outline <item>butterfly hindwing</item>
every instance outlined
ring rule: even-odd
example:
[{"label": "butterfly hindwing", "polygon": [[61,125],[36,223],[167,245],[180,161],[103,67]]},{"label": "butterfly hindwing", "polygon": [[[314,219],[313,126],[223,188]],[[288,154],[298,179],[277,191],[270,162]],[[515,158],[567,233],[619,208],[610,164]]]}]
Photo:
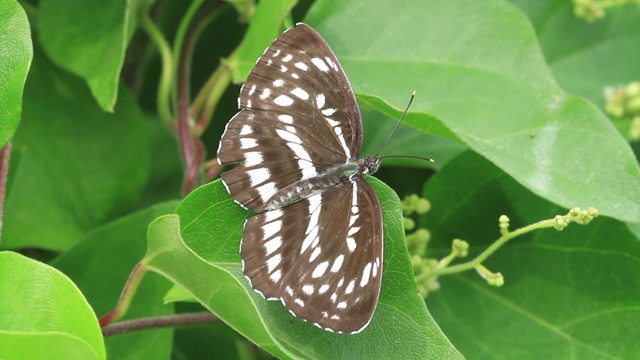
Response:
[{"label": "butterfly hindwing", "polygon": [[376,306],[381,283],[383,247],[382,236],[382,222],[378,200],[373,190],[365,180],[342,183],[322,193],[283,208],[259,214],[247,220],[241,247],[244,272],[254,288],[270,299],[280,299],[293,314],[320,327],[343,333],[359,332],[369,323]]}]

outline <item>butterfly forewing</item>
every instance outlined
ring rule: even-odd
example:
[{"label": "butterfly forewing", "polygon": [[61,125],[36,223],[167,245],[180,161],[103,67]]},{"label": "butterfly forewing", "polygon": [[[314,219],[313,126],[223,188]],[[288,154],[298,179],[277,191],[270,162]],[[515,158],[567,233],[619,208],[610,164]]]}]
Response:
[{"label": "butterfly forewing", "polygon": [[347,333],[360,332],[369,322],[374,312],[379,294],[382,274],[382,221],[379,203],[370,185],[362,179],[364,168],[357,160],[362,142],[362,123],[356,100],[346,76],[331,49],[317,32],[305,24],[299,24],[296,28],[288,30],[272,43],[259,60],[243,86],[238,100],[241,110],[227,125],[218,150],[218,159],[221,164],[241,163],[238,167],[221,174],[222,180],[234,200],[246,208],[259,213],[246,221],[241,247],[244,272],[254,288],[270,299],[280,299],[294,315],[328,330]]},{"label": "butterfly forewing", "polygon": [[375,310],[381,285],[382,257],[382,222],[378,200],[369,184],[362,180],[341,184],[312,197],[289,206],[257,215],[247,220],[241,247],[244,271],[254,288],[270,299],[280,299],[293,314],[320,327],[343,333],[353,333],[361,331],[369,322]]},{"label": "butterfly forewing", "polygon": [[[356,159],[359,155],[362,139],[362,125],[359,110],[350,85],[336,57],[326,43],[316,31],[304,24],[287,31],[273,42],[256,64],[242,88],[238,105],[243,109],[229,123],[220,143],[218,158],[221,164],[240,162],[250,165],[245,169],[223,174],[222,178],[229,191],[240,204],[253,211],[263,211],[265,204],[276,192],[292,182],[306,179],[322,174],[324,165],[333,165]],[[283,176],[283,181],[268,181],[275,172]],[[261,150],[266,148],[273,150],[267,157]],[[290,165],[282,165],[283,160]]]}]

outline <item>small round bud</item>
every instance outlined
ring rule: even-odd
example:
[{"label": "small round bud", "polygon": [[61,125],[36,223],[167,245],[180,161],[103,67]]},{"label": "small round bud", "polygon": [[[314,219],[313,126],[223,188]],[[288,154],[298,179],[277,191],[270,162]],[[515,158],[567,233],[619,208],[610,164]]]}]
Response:
[{"label": "small round bud", "polygon": [[636,97],[640,96],[640,81],[636,81],[629,83],[625,88],[625,95],[628,97]]},{"label": "small round bud", "polygon": [[404,217],[403,220],[404,220],[404,224],[405,230],[406,230],[410,231],[414,229],[416,224],[414,220],[410,218],[406,217]]},{"label": "small round bud", "polygon": [[640,116],[636,116],[632,119],[629,134],[629,139],[635,141],[640,140]]},{"label": "small round bud", "polygon": [[636,96],[638,97],[630,98],[627,102],[627,108],[630,113],[640,113],[640,96]]},{"label": "small round bud", "polygon": [[555,225],[553,226],[557,229],[555,230],[561,231],[568,226],[568,223],[569,221],[567,217],[559,215],[557,215],[554,219]]},{"label": "small round bud", "polygon": [[489,285],[493,286],[500,287],[504,285],[504,278],[501,273],[498,272],[489,277],[488,280]]},{"label": "small round bud", "polygon": [[431,204],[428,200],[423,198],[419,198],[416,203],[415,211],[419,214],[421,215],[426,213],[430,210],[431,206]]},{"label": "small round bud", "polygon": [[421,229],[416,230],[414,234],[416,237],[416,242],[423,243],[421,244],[426,244],[430,239],[431,234],[428,230],[420,228]]}]

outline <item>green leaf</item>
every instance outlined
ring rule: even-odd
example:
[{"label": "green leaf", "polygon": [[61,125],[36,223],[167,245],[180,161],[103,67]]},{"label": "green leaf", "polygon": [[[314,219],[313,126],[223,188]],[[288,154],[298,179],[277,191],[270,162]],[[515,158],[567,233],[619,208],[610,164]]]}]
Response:
[{"label": "green leaf", "polygon": [[126,48],[135,28],[137,4],[141,1],[123,0],[112,1],[86,0],[81,2],[71,1],[43,0],[39,2],[38,21],[38,28],[41,43],[50,58],[59,66],[85,79],[98,103],[105,111],[113,112],[117,97],[120,72],[123,66]]},{"label": "green leaf", "polygon": [[[360,98],[396,119],[406,103],[406,96],[414,89],[420,94],[419,101],[415,101],[405,121],[418,129],[455,140],[459,139],[536,194],[563,206],[595,206],[602,214],[626,221],[640,222],[640,170],[629,146],[606,117],[596,107],[582,99],[568,96],[556,83],[539,48],[534,32],[527,18],[513,6],[500,1],[488,3],[469,0],[452,2],[447,0],[392,2],[387,1],[347,2],[326,0],[316,2],[305,19],[322,34],[335,51]],[[393,14],[395,20],[391,22],[383,14]]]},{"label": "green leaf", "polygon": [[47,265],[12,252],[0,252],[0,273],[2,277],[0,284],[0,358],[11,359],[41,358],[43,354],[52,355],[62,355],[66,359],[106,359],[104,344],[96,316],[77,287],[63,274]]},{"label": "green leaf", "polygon": [[[605,358],[636,359],[640,354],[640,328],[636,325],[640,319],[638,292],[640,275],[640,243],[623,222],[601,216],[585,226],[573,224],[561,232],[551,229],[538,230],[511,241],[483,263],[493,272],[499,272],[505,277],[505,285],[499,288],[491,287],[474,272],[439,277],[441,289],[430,294],[427,300],[429,308],[440,326],[465,356],[476,358],[503,358],[538,359],[547,357],[584,359]],[[499,237],[498,217],[504,214],[510,218],[511,230],[565,213],[567,209],[561,209],[534,195],[492,164],[473,153],[467,152],[447,165],[429,181],[423,195],[431,201],[432,209],[421,220],[432,233],[429,257],[442,258],[450,252],[452,238],[462,238],[470,243],[469,261]]]},{"label": "green leaf", "polygon": [[255,65],[257,59],[262,55],[264,51],[282,31],[282,24],[284,20],[289,14],[297,0],[262,0],[258,4],[244,39],[237,50],[237,54],[229,59],[228,65],[230,65],[233,72],[233,83],[239,83],[244,82],[248,75]]},{"label": "green leaf", "polygon": [[146,182],[149,170],[149,149],[147,127],[137,106],[126,90],[121,93],[119,110],[114,114],[107,114],[97,108],[87,92],[86,86],[77,79],[59,71],[41,57],[37,57],[25,88],[23,122],[14,140],[4,217],[3,246],[7,248],[34,247],[56,250],[69,249],[87,232],[107,222],[127,209],[134,203]]},{"label": "green leaf", "polygon": [[0,119],[0,148],[14,135],[20,121],[23,89],[26,77],[33,55],[30,27],[25,12],[16,0],[0,1],[0,50],[0,75]]},{"label": "green leaf", "polygon": [[[385,166],[427,167],[439,169],[455,156],[467,149],[463,144],[426,133],[402,123],[395,132],[382,152],[382,156],[392,155],[428,157],[437,159],[435,163],[403,157],[384,159],[382,163]],[[392,119],[370,107],[362,106],[361,111],[363,120],[364,136],[362,148],[360,156],[376,154],[381,148],[386,140],[392,132],[397,123],[398,119]]]},{"label": "green leaf", "polygon": [[576,18],[573,12],[573,2],[554,0],[531,1],[523,0],[510,0],[526,13],[535,28],[540,44],[551,69],[559,84],[570,93],[585,97],[602,108],[604,104],[604,87],[628,83],[640,79],[640,61],[640,48],[637,44],[640,33],[640,13],[632,7],[622,6],[607,8],[605,18],[592,22]]},{"label": "green leaf", "polygon": [[251,289],[242,273],[238,249],[244,221],[250,214],[235,204],[219,181],[198,188],[185,199],[177,210],[177,215],[161,217],[149,227],[149,248],[145,262],[152,269],[173,280],[209,309],[242,334],[273,355],[282,358],[352,358],[362,354],[362,348],[378,357],[421,358],[456,358],[460,356],[432,320],[417,290],[404,239],[399,200],[393,191],[374,178],[369,178],[379,197],[383,211],[385,238],[385,255],[382,291],[377,310],[369,327],[358,335],[341,335],[328,332],[293,317],[279,302],[267,301]]},{"label": "green leaf", "polygon": [[[75,281],[99,316],[103,316],[115,307],[123,288],[136,264],[142,260],[146,247],[146,235],[148,224],[159,215],[170,213],[175,209],[177,201],[164,203],[145,209],[112,222],[87,235],[80,243],[51,263]],[[109,358],[118,359],[158,359],[171,357],[173,329],[164,328],[129,333],[106,338],[107,353]],[[171,284],[165,279],[155,274],[149,274],[143,280],[124,319],[129,320],[174,314],[173,305],[166,305],[162,299]]]}]

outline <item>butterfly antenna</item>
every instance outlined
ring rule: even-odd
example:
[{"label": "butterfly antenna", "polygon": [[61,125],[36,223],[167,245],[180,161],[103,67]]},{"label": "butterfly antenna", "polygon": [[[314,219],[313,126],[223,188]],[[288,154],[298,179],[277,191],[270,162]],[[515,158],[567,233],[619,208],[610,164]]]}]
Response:
[{"label": "butterfly antenna", "polygon": [[375,154],[374,158],[378,158],[380,154],[384,149],[387,145],[390,139],[399,127],[403,120],[416,94],[416,91],[414,90],[406,107],[400,118],[393,129],[390,133],[386,140],[381,147],[379,151]]},{"label": "butterfly antenna", "polygon": [[403,120],[410,107],[413,100],[416,94],[416,91],[413,91],[409,101],[405,109],[397,123],[393,129],[390,133],[388,137],[374,157],[380,159],[396,157],[397,158],[403,157],[404,158],[410,158],[419,159],[431,162],[436,162],[433,159],[424,157],[414,156],[408,156],[392,155],[381,157],[379,155],[384,149],[387,145],[390,139],[399,127]]}]

